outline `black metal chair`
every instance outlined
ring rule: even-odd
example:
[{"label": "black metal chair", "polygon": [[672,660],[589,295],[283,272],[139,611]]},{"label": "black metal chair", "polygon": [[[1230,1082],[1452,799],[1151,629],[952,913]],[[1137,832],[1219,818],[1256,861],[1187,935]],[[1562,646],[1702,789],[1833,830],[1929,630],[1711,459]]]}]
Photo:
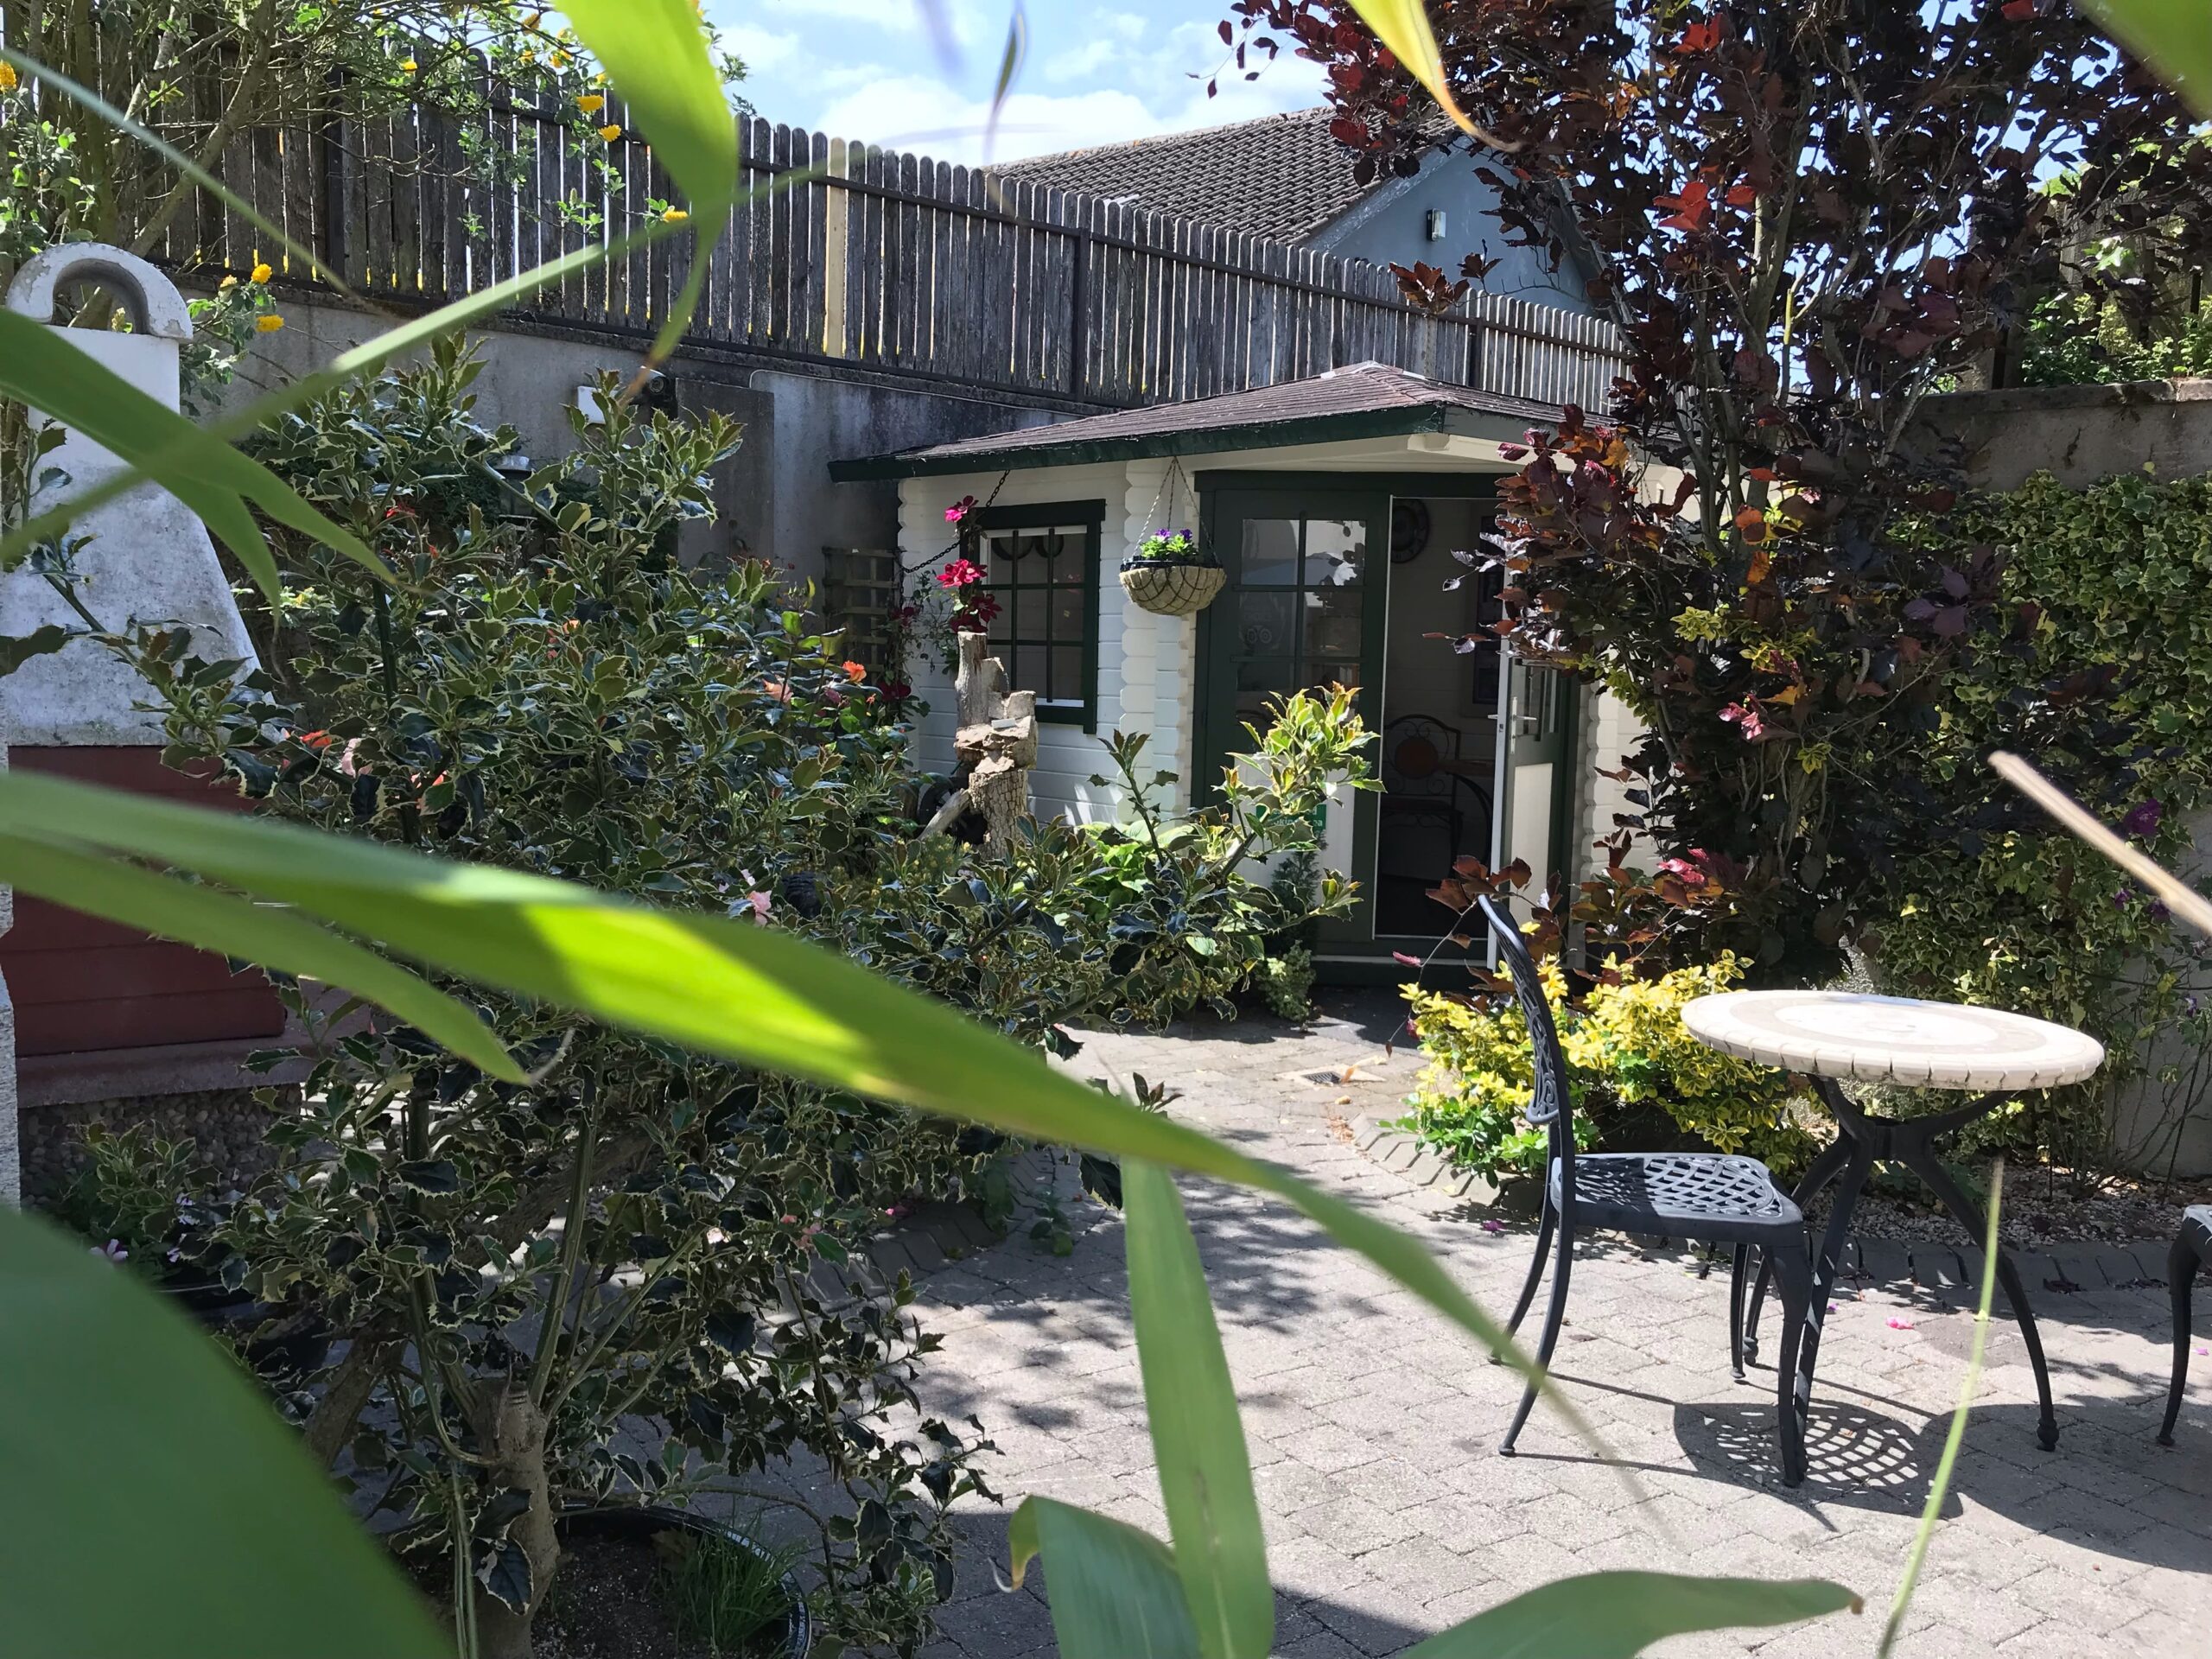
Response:
[{"label": "black metal chair", "polygon": [[2212,1205],[2196,1205],[2185,1210],[2183,1224],[2173,1242],[2169,1258],[2169,1282],[2173,1313],[2173,1370],[2167,1408],[2157,1441],[2163,1446],[2173,1445],[2173,1431],[2184,1396],[2191,1340],[2192,1294],[2196,1275],[2212,1257]]},{"label": "black metal chair", "polygon": [[[1760,1161],[1747,1157],[1696,1153],[1577,1154],[1568,1075],[1548,1005],[1522,933],[1502,908],[1485,898],[1480,901],[1531,1033],[1535,1085],[1526,1119],[1548,1130],[1549,1165],[1536,1250],[1506,1330],[1516,1332],[1533,1301],[1556,1231],[1557,1243],[1550,1298],[1536,1354],[1538,1366],[1548,1369],[1563,1319],[1577,1230],[1605,1229],[1737,1247],[1729,1303],[1732,1369],[1743,1379],[1741,1327],[1748,1249],[1756,1245],[1773,1262],[1784,1324],[1776,1382],[1783,1480],[1795,1487],[1807,1471],[1803,1441],[1807,1402],[1797,1387],[1797,1357],[1809,1310],[1812,1263],[1802,1213]],[[1538,1394],[1533,1382],[1522,1395],[1499,1450],[1510,1456]]]}]

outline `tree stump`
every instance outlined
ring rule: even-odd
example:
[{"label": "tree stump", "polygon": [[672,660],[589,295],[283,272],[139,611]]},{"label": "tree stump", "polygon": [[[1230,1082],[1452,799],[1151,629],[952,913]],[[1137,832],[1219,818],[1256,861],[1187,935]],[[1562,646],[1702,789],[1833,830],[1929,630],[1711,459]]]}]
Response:
[{"label": "tree stump", "polygon": [[941,829],[959,817],[962,806],[973,807],[984,819],[986,849],[1001,855],[1009,849],[1016,823],[1029,811],[1027,774],[1037,760],[1038,743],[1033,691],[1009,691],[1003,664],[987,653],[987,635],[963,631],[958,637],[958,665],[956,681],[957,728],[954,743],[962,789],[931,821],[931,830]]}]

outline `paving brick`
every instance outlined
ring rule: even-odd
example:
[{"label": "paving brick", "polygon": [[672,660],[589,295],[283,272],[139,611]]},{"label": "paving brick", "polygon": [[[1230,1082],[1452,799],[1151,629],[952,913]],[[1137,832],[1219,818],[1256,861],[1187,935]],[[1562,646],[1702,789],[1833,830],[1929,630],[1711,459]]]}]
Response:
[{"label": "paving brick", "polygon": [[[1565,1390],[1634,1474],[1599,1464],[1558,1416],[1540,1408],[1511,1460],[1495,1455],[1519,1382],[1433,1311],[1279,1203],[1192,1182],[1185,1195],[1246,1412],[1247,1436],[1282,1604],[1277,1654],[1307,1659],[1376,1659],[1561,1573],[1626,1567],[1834,1578],[1869,1597],[1868,1616],[1676,1639],[1654,1648],[1655,1659],[1759,1652],[1764,1659],[1865,1659],[1912,1531],[1964,1364],[1969,1246],[1865,1241],[1847,1261],[1862,1276],[1840,1283],[1815,1389],[1815,1478],[1791,1493],[1774,1471],[1771,1370],[1736,1385],[1726,1371],[1725,1266],[1703,1275],[1685,1248],[1600,1235],[1580,1250],[1558,1367]],[[2175,1451],[2150,1445],[2167,1357],[2163,1295],[2120,1287],[2146,1274],[2137,1253],[2058,1249],[2020,1259],[2052,1364],[2065,1437],[2055,1457],[2035,1444],[2033,1386],[2016,1332],[1999,1311],[1983,1389],[1904,1651],[1912,1659],[2187,1652],[2212,1619],[2212,1411],[2191,1407]],[[1015,1233],[920,1280],[926,1325],[946,1338],[916,1382],[925,1409],[956,1419],[977,1412],[1005,1445],[988,1477],[1013,1498],[1034,1491],[1116,1514],[1165,1535],[1129,1327],[1118,1216],[1088,1205],[1075,1256],[1052,1259]],[[1176,1115],[1283,1163],[1430,1243],[1457,1281],[1495,1314],[1510,1306],[1534,1243],[1525,1218],[1485,1233],[1478,1211],[1445,1203],[1455,1179],[1419,1188],[1320,1129],[1320,1090],[1294,1090],[1281,1075],[1359,1060],[1356,1028],[1339,1023],[1306,1035],[1255,1021],[1160,1037],[1094,1034],[1084,1075],[1139,1070],[1185,1088]],[[1005,1513],[971,1498],[955,1510],[967,1543],[932,1659],[1014,1659],[1050,1649],[1049,1614],[1037,1596],[999,1596],[985,1563],[1003,1553]],[[1772,1363],[1779,1311],[1769,1301],[1763,1357]],[[2043,1286],[2064,1273],[2085,1287],[2067,1296]]]}]

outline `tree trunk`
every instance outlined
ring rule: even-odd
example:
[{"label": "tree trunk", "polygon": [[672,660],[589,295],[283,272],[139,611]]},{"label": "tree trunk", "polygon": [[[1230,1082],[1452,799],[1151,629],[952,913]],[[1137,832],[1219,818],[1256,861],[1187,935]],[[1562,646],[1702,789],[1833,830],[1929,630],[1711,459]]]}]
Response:
[{"label": "tree trunk", "polygon": [[[532,1620],[550,1585],[561,1555],[550,1501],[545,1455],[548,1417],[530,1401],[527,1389],[517,1381],[491,1384],[499,1391],[489,1399],[484,1438],[493,1463],[489,1479],[493,1488],[513,1488],[529,1494],[530,1509],[512,1523],[508,1537],[527,1555],[531,1567],[529,1603],[521,1611],[512,1610],[480,1584],[475,1597],[480,1659],[532,1659]],[[470,1571],[469,1562],[456,1562],[456,1571]]]}]

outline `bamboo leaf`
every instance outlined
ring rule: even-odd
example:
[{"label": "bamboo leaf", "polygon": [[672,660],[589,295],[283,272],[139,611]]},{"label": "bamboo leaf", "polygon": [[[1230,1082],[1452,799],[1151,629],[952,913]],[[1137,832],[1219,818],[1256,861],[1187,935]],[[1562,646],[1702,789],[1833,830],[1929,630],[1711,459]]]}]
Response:
[{"label": "bamboo leaf", "polygon": [[1999,1229],[2004,1168],[2001,1159],[1992,1168],[1981,1285],[1968,1360],[1938,1465],[1932,1478],[1923,1515],[1908,1554],[1907,1563],[1878,1647],[1878,1659],[1888,1659],[1900,1635],[1950,1484],[1982,1367],[1999,1255]]},{"label": "bamboo leaf", "polygon": [[[1256,1188],[1281,1197],[1529,1376],[1531,1363],[1415,1239],[1277,1166],[1249,1157],[1194,1129],[1084,1085],[939,1001],[887,982],[840,956],[782,932],[715,916],[654,911],[585,887],[505,870],[435,861],[396,849],[18,772],[0,777],[0,836],[118,853],[169,864],[319,917],[418,963],[691,1047],[968,1121],[1084,1149],[1140,1159]],[[1545,1381],[1546,1395],[1588,1443],[1603,1449],[1593,1430]],[[10,875],[10,844],[0,840],[0,880]]]},{"label": "bamboo leaf", "polygon": [[[383,566],[352,533],[325,518],[271,474],[223,441],[135,388],[108,367],[63,340],[59,330],[0,308],[0,392],[39,410],[111,451],[130,467],[155,477],[198,514],[234,554],[274,605],[281,602],[282,586],[272,554],[245,504],[251,499],[274,518],[326,542],[381,573]],[[62,521],[86,510],[82,499],[60,515]],[[141,480],[128,476],[117,481],[126,489]]]},{"label": "bamboo leaf", "polygon": [[502,1079],[520,1083],[525,1075],[475,1012],[400,966],[301,917],[124,863],[35,842],[0,837],[10,881],[21,890],[92,915],[347,990],[377,1002],[451,1051]]},{"label": "bamboo leaf", "polygon": [[116,129],[159,154],[186,177],[221,200],[228,209],[257,227],[301,267],[341,293],[351,296],[353,291],[339,275],[324,268],[313,251],[289,237],[279,225],[260,213],[251,203],[173,145],[87,87],[48,65],[0,45],[0,58],[24,74],[54,87]]},{"label": "bamboo leaf", "polygon": [[1862,1605],[1859,1598],[1841,1586],[1817,1580],[1764,1580],[1621,1571],[1574,1576],[1544,1585],[1424,1641],[1406,1653],[1404,1659],[1630,1659],[1656,1641],[1682,1633],[1786,1624]]},{"label": "bamboo leaf", "polygon": [[1156,1166],[1130,1160],[1122,1166],[1130,1306],[1137,1339],[1147,1414],[1183,1592],[1205,1659],[1266,1659],[1274,1638],[1274,1598],[1241,1416],[1199,1256],[1173,1179]]},{"label": "bamboo leaf", "polygon": [[565,0],[562,8],[585,48],[597,59],[628,107],[630,117],[648,137],[656,160],[682,189],[695,213],[720,218],[737,195],[739,155],[735,120],[708,49],[707,36],[696,9],[687,0]]},{"label": "bamboo leaf", "polygon": [[1170,1553],[1157,1539],[1125,1523],[1046,1498],[1031,1497],[1020,1504],[1008,1527],[1012,1583],[1020,1587],[1030,1560],[1042,1555],[1048,1577],[1048,1593],[1059,1659],[1199,1659],[1199,1645]]},{"label": "bamboo leaf", "polygon": [[1463,130],[1490,142],[1483,132],[1460,111],[1451,92],[1436,40],[1421,0],[1350,0],[1354,10],[1404,68],[1430,93],[1442,111]]},{"label": "bamboo leaf", "polygon": [[2212,117],[2212,16],[2203,0],[2084,0],[2085,10],[2117,41],[2164,79],[2199,116]]},{"label": "bamboo leaf", "polygon": [[383,1550],[371,1541],[232,1358],[125,1267],[112,1265],[37,1220],[0,1207],[0,1330],[9,1335],[0,1389],[0,1596],[10,1654],[149,1656],[194,1659],[437,1659],[453,1649]]}]

